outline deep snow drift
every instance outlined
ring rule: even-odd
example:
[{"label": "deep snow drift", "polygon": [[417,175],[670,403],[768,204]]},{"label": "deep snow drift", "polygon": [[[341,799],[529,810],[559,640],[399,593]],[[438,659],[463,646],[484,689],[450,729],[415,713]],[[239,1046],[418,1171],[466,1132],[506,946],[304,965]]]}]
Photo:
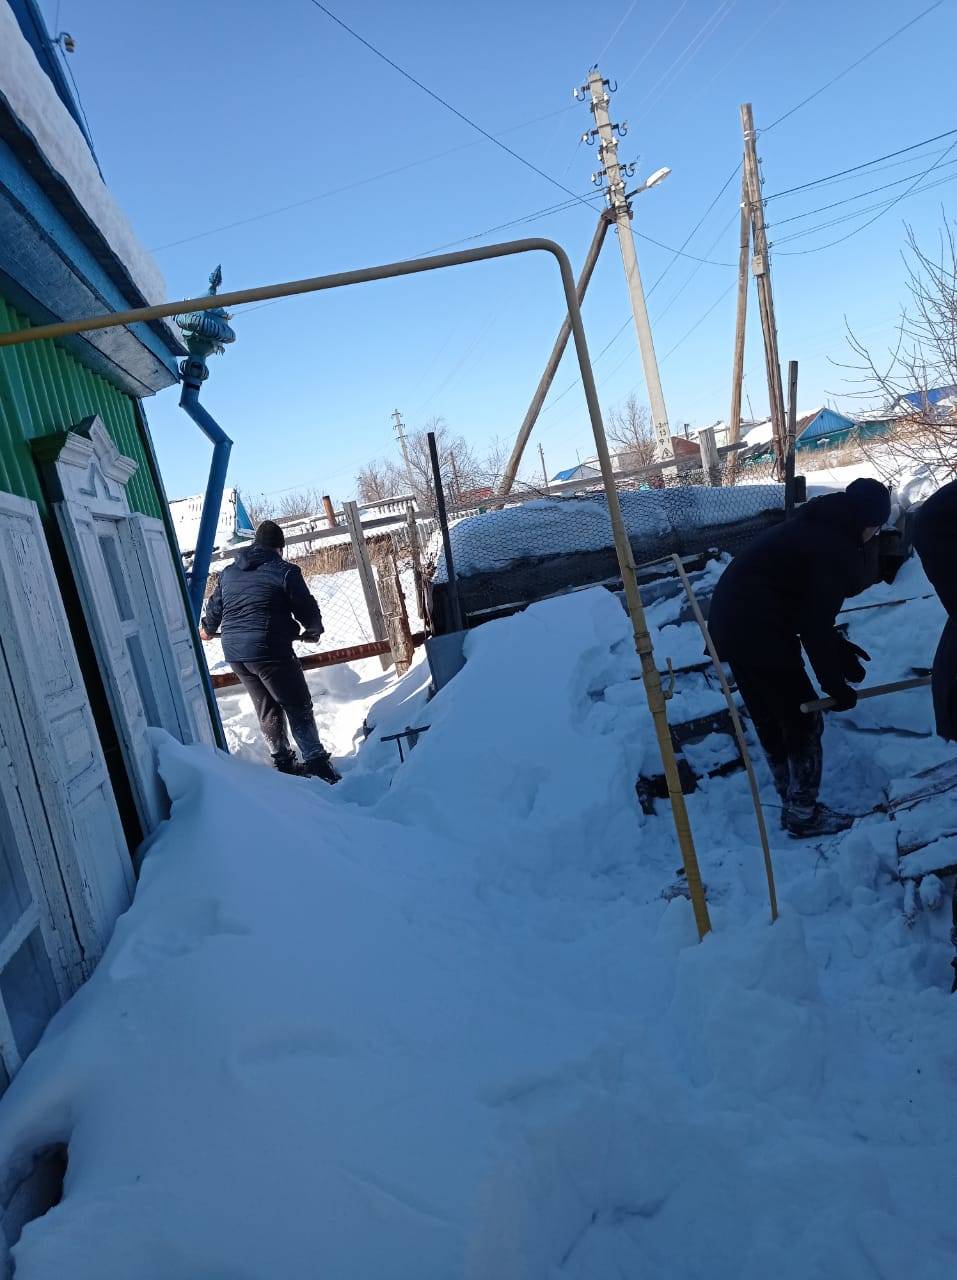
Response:
[{"label": "deep snow drift", "polygon": [[[28,1227],[15,1252],[18,1280],[269,1280],[277,1276],[325,1276],[355,1280],[603,1280],[608,1277],[828,1280],[935,1280],[952,1272],[957,1251],[953,1198],[957,1045],[945,912],[922,912],[911,930],[902,919],[893,822],[878,814],[820,849],[772,835],[783,915],[772,928],[744,775],[708,782],[688,800],[715,928],[699,946],[686,900],[661,898],[679,863],[669,816],[642,816],[633,785],[656,751],[626,617],[611,594],[595,589],[545,603],[469,634],[467,667],[427,706],[419,667],[369,713],[377,728],[335,790],[162,739],[157,745],[174,812],[148,853],[135,899],[94,978],[56,1019],[0,1105],[0,1162],[10,1175],[39,1147],[70,1142],[64,1202]],[[930,698],[921,691],[830,721],[826,741],[833,791],[863,810],[901,769],[912,772],[949,754],[929,736]],[[927,659],[941,614],[915,564],[891,588],[879,587],[867,599],[912,597],[895,632],[881,611],[853,613],[851,635],[873,651],[875,680]],[[670,599],[650,608],[660,655],[700,657],[700,645]],[[404,767],[380,734],[411,724],[431,724]],[[707,691],[690,680],[675,697],[704,702]]]}]

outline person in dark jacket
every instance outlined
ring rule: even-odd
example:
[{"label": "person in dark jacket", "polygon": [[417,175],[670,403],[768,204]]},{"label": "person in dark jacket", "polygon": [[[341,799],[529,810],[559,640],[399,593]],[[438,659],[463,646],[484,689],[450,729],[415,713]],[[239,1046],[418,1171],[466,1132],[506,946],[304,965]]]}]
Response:
[{"label": "person in dark jacket", "polygon": [[[222,573],[206,605],[200,633],[205,641],[221,630],[224,657],[250,696],[275,767],[285,773],[300,773],[334,783],[340,780],[320,739],[304,673],[291,645],[296,638],[316,643],[323,630],[320,608],[308,589],[300,569],[281,558],[285,542],[283,530],[271,520],[259,524],[252,548],[244,549]],[[299,765],[289,742],[287,722],[304,761]]]},{"label": "person in dark jacket", "polygon": [[789,520],[761,534],[731,563],[716,585],[709,613],[709,628],[719,656],[728,662],[766,756],[783,805],[782,824],[794,837],[814,836],[847,829],[853,819],[817,802],[822,772],[823,716],[800,712],[801,703],[817,698],[803,663],[802,646],[825,693],[834,699],[836,711],[852,710],[858,698],[850,684],[864,679],[867,654],[836,630],[835,620],[846,598],[863,590],[870,581],[865,545],[886,521],[891,510],[888,489],[874,479],[858,479],[843,492],[812,499]]},{"label": "person in dark jacket", "polygon": [[932,687],[937,733],[946,740],[957,740],[957,480],[938,490],[922,504],[918,511],[915,522],[914,545],[928,578],[947,612],[948,619],[940,639],[933,663]]}]

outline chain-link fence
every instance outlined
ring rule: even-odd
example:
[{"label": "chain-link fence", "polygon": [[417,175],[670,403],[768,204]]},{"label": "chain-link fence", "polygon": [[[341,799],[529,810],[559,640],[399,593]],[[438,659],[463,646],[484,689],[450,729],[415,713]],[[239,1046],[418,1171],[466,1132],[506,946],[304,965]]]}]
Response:
[{"label": "chain-link fence", "polygon": [[[534,497],[520,504],[457,519],[450,527],[452,558],[462,614],[468,626],[515,607],[587,584],[618,583],[620,575],[605,491],[596,490],[570,497]],[[621,508],[636,564],[649,563],[671,554],[690,555],[713,549],[735,553],[760,531],[783,518],[785,486],[776,484],[715,487],[687,485],[633,488],[625,477],[619,488]],[[434,545],[436,566],[431,585],[431,606],[435,631],[441,633],[451,628],[449,575],[443,551]]]}]

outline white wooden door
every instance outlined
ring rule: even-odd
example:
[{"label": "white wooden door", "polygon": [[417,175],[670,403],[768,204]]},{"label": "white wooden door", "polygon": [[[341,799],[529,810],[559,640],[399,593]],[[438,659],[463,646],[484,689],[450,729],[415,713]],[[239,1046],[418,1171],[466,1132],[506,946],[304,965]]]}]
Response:
[{"label": "white wooden door", "polygon": [[149,833],[167,816],[168,804],[156,768],[153,749],[148,736],[149,726],[167,728],[173,715],[164,671],[157,670],[151,649],[151,634],[144,635],[144,620],[134,606],[134,590],[119,540],[118,521],[94,514],[88,509],[68,501],[54,504],[113,715],[143,831]]},{"label": "white wooden door", "polygon": [[3,727],[17,724],[18,712],[3,662],[0,658],[0,1094],[39,1039],[48,1020],[82,978],[83,972],[63,889],[29,761],[11,751]]},{"label": "white wooden door", "polygon": [[161,521],[134,514],[124,525],[124,535],[140,570],[144,604],[153,621],[157,644],[165,666],[180,731],[178,735],[182,742],[199,742],[216,747],[216,742],[199,661],[193,641],[191,624],[176,571],[166,530]]},{"label": "white wooden door", "polygon": [[[4,713],[5,740],[17,766],[21,798],[29,816],[41,810],[82,952],[89,969],[105,948],[117,916],[130,904],[134,876],[127,846],[38,513],[34,503],[0,493],[0,659],[19,718]],[[47,860],[39,859],[49,901],[56,902],[55,876],[43,870]],[[38,795],[34,802],[25,769],[32,770]],[[31,817],[35,844],[41,822]]]}]

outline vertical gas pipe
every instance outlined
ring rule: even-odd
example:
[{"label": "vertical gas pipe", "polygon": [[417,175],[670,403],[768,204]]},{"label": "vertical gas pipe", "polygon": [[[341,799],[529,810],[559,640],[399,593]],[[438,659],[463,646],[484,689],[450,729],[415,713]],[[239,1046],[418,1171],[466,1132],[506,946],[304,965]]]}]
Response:
[{"label": "vertical gas pipe", "polygon": [[[213,453],[189,582],[190,599],[195,622],[200,619],[220,514],[232,441],[199,402],[200,389],[209,373],[206,362],[209,355],[223,352],[226,344],[235,341],[235,334],[228,323],[228,315],[222,307],[209,310],[175,315],[175,321],[182,331],[189,356],[180,366],[183,385],[179,404],[213,444]],[[217,267],[209,278],[208,296],[214,296],[222,280],[221,266]]]}]

